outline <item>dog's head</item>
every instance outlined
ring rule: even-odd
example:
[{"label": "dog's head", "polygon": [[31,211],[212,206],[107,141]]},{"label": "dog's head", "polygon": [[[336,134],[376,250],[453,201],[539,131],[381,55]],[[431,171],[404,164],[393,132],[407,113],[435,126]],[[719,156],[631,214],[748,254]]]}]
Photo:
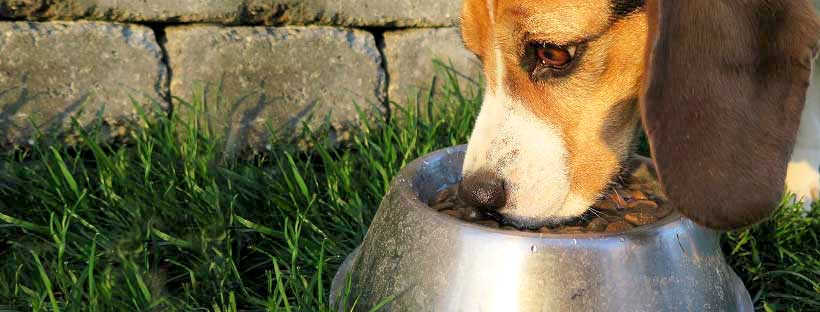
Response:
[{"label": "dog's head", "polygon": [[631,151],[642,120],[646,129],[658,174],[670,203],[694,221],[713,228],[728,229],[752,224],[766,217],[782,195],[786,167],[794,142],[810,76],[812,55],[820,39],[820,23],[807,0],[595,0],[465,0],[461,28],[465,45],[482,60],[487,83],[484,102],[469,144],[463,171],[462,195],[471,203],[498,212],[518,225],[533,226],[578,216],[594,203],[620,170]]}]

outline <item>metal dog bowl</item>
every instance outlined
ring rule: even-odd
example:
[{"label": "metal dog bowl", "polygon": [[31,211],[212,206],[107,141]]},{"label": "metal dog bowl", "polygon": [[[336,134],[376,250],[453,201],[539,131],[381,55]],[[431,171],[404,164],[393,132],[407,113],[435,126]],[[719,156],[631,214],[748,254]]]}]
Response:
[{"label": "metal dog bowl", "polygon": [[[333,281],[330,297],[340,310],[348,310],[355,302],[355,310],[367,310],[384,302],[386,311],[753,311],[751,299],[742,282],[727,264],[720,250],[718,233],[701,227],[676,214],[652,224],[621,233],[568,235],[531,233],[494,229],[472,224],[438,213],[424,204],[441,188],[458,182],[466,147],[460,146],[435,152],[411,163],[394,180],[361,246],[349,255]],[[347,308],[338,304],[346,300]]]}]

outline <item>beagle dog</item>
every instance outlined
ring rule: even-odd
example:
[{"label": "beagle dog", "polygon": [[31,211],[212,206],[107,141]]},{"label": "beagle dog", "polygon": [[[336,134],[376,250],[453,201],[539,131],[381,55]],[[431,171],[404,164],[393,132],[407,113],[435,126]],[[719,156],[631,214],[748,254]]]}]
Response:
[{"label": "beagle dog", "polygon": [[632,154],[641,126],[646,131],[658,177],[670,205],[697,223],[713,229],[728,230],[750,226],[767,217],[778,204],[787,188],[808,203],[817,198],[820,178],[820,69],[812,75],[813,62],[820,46],[820,20],[809,0],[465,0],[462,15],[462,35],[465,46],[482,61],[487,90],[466,152],[460,193],[465,201],[500,214],[509,221],[523,227],[535,227],[582,215],[606,190]]}]

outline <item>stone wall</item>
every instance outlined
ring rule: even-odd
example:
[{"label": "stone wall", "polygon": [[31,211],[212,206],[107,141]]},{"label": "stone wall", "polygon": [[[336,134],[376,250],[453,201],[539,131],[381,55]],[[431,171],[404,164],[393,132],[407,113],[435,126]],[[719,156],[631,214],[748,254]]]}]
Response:
[{"label": "stone wall", "polygon": [[269,125],[278,130],[292,129],[310,115],[322,117],[329,114],[334,126],[341,127],[357,119],[356,104],[374,116],[385,113],[385,102],[406,103],[429,85],[435,73],[432,60],[438,59],[455,66],[466,86],[479,76],[479,62],[462,47],[457,24],[460,7],[460,0],[139,0],[0,0],[0,146],[30,143],[35,128],[63,130],[75,116],[82,125],[100,116],[111,126],[136,116],[139,107],[148,110],[173,110],[183,115],[190,114],[191,108],[173,99],[178,98],[189,100],[197,93],[205,93],[205,115],[232,140],[258,141]]}]

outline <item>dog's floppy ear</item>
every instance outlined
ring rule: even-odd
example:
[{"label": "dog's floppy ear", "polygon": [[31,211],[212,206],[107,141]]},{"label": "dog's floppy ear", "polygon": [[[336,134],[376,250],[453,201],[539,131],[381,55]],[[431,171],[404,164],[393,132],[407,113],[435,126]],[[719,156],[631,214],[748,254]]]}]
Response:
[{"label": "dog's floppy ear", "polygon": [[782,196],[787,165],[795,140],[810,78],[812,60],[820,39],[820,22],[808,0],[648,0],[646,9],[649,19],[649,31],[643,87],[640,104],[644,124],[659,177],[670,203],[693,221],[709,228],[728,230],[752,225],[766,218],[777,205]]}]

